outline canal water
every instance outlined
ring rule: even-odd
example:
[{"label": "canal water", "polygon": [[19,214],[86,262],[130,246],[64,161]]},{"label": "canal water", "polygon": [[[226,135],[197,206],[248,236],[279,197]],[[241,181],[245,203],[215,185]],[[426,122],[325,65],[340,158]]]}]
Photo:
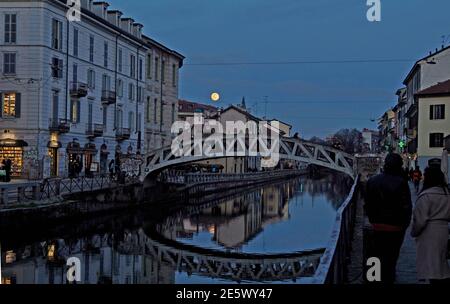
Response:
[{"label": "canal water", "polygon": [[[339,174],[330,174],[313,180],[305,177],[258,186],[240,193],[232,193],[198,204],[187,203],[180,209],[162,205],[145,207],[139,210],[106,215],[78,222],[58,223],[53,227],[31,232],[4,232],[0,233],[2,284],[65,284],[67,271],[66,260],[72,256],[80,260],[81,284],[155,284],[260,282],[265,280],[272,282],[290,282],[298,278],[282,276],[278,280],[268,277],[252,279],[249,275],[237,278],[242,273],[230,271],[231,275],[222,275],[217,266],[226,261],[233,267],[239,264],[242,256],[247,261],[267,258],[280,260],[302,255],[306,251],[315,251],[327,246],[336,217],[336,212],[350,192],[352,180]],[[197,266],[202,259],[207,259],[200,272]],[[261,266],[253,265],[247,267],[254,269]]]}]

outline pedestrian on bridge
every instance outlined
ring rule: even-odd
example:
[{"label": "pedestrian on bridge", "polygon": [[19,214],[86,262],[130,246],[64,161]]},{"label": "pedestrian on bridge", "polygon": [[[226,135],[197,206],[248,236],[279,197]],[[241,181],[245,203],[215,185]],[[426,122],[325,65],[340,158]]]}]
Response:
[{"label": "pedestrian on bridge", "polygon": [[391,284],[395,282],[396,276],[396,266],[400,251],[406,231],[410,224],[412,211],[412,206],[410,189],[408,183],[403,174],[403,160],[401,156],[397,154],[392,153],[386,156],[383,173],[371,178],[367,183],[367,187],[365,195],[365,210],[372,228],[371,234],[366,243],[369,246],[366,248],[367,258],[377,257],[381,263],[381,283],[386,284]]},{"label": "pedestrian on bridge", "polygon": [[449,232],[448,227],[450,220],[450,194],[445,176],[439,167],[430,167],[425,170],[423,188],[418,198],[414,211],[412,229],[411,235],[416,238],[417,254],[417,265],[418,279],[430,281],[431,284],[450,283],[450,269],[447,261]]}]

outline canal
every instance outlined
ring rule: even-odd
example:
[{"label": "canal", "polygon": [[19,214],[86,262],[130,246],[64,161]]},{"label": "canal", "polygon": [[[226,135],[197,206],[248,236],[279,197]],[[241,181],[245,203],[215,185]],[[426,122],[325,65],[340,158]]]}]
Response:
[{"label": "canal", "polygon": [[[263,185],[224,195],[220,195],[200,204],[188,202],[174,206],[148,204],[137,210],[107,214],[80,221],[68,221],[49,227],[20,231],[2,231],[0,237],[2,268],[2,284],[66,284],[66,260],[73,256],[81,261],[81,284],[153,284],[259,282],[294,282],[299,275],[310,276],[314,274],[312,265],[318,262],[321,253],[329,241],[332,228],[336,219],[336,212],[347,196],[353,183],[351,179],[339,174],[326,174],[319,178],[311,179],[303,177]],[[274,266],[270,272],[260,270],[272,261]]]}]

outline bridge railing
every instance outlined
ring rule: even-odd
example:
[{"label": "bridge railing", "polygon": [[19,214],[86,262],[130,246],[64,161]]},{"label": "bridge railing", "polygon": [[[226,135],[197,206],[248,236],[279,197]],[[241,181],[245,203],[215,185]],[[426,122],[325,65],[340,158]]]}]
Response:
[{"label": "bridge railing", "polygon": [[326,250],[317,269],[316,273],[309,283],[316,284],[342,284],[345,282],[348,259],[350,255],[354,229],[358,199],[358,188],[360,177],[355,178],[355,182],[348,197],[338,211],[336,221],[334,225],[332,235]]},{"label": "bridge railing", "polygon": [[290,170],[279,170],[269,171],[253,172],[233,174],[211,173],[190,173],[182,175],[174,174],[169,174],[162,176],[161,181],[166,182],[177,184],[190,185],[206,183],[219,182],[224,182],[244,180],[253,179],[275,177],[273,178],[282,177],[288,174],[302,174],[306,172],[305,170],[288,169]]}]

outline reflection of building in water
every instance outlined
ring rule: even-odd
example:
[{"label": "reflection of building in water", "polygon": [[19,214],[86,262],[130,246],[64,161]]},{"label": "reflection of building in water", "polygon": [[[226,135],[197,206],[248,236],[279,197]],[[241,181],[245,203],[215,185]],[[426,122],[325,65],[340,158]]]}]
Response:
[{"label": "reflection of building in water", "polygon": [[34,248],[28,247],[17,252],[11,251],[2,254],[2,284],[66,284],[66,260],[70,257],[79,258],[81,263],[81,284],[97,284],[101,283],[126,284],[173,284],[175,280],[175,270],[167,264],[157,262],[153,257],[137,254],[124,254],[120,253],[121,246],[117,249],[107,245],[108,241],[97,247],[92,247],[89,241],[79,240],[74,243],[66,243],[62,240],[54,242],[35,245]]},{"label": "reflection of building in water", "polygon": [[225,202],[210,208],[203,209],[199,214],[184,219],[180,221],[178,226],[172,228],[171,232],[166,230],[163,235],[168,238],[175,239],[179,238],[192,240],[196,234],[203,232],[211,233],[211,239],[221,246],[227,249],[239,249],[262,231],[263,227],[282,221],[289,219],[289,200],[292,195],[294,186],[290,184],[269,186],[264,188]]}]

